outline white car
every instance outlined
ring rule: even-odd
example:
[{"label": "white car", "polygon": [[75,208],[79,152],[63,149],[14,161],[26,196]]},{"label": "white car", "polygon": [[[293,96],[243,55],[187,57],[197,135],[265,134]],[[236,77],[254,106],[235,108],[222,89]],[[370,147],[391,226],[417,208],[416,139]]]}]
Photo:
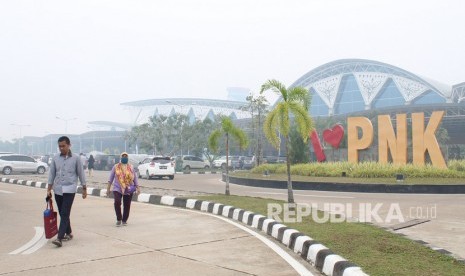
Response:
[{"label": "white car", "polygon": [[30,157],[25,155],[13,154],[8,154],[0,156],[0,170],[4,175],[9,175],[13,172],[34,173],[43,174],[48,170],[48,166],[45,162],[37,161]]},{"label": "white car", "polygon": [[[213,167],[216,168],[220,168],[225,169],[226,167],[226,156],[221,156],[221,157],[213,161]],[[228,161],[228,167],[231,167],[232,162],[232,158],[233,157],[229,156]]]},{"label": "white car", "polygon": [[147,158],[142,161],[138,167],[138,172],[139,178],[146,177],[144,178],[150,179],[153,177],[161,178],[163,177],[167,177],[172,180],[175,174],[175,162],[169,157],[160,156],[156,156],[152,158]]}]

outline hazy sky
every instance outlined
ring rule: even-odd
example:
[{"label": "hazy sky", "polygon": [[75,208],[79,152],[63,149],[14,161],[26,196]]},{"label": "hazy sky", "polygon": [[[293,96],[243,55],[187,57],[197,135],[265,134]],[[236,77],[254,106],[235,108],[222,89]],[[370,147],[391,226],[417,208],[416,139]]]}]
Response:
[{"label": "hazy sky", "polygon": [[244,0],[210,0],[122,1],[110,0],[50,1],[0,1],[0,90],[1,100],[0,141],[19,137],[19,127],[10,124],[30,124],[22,129],[22,135],[42,135],[65,132],[65,122],[54,117],[78,118],[68,123],[68,133],[88,132],[87,122],[95,120],[130,122],[129,112],[120,107],[121,102],[167,97],[226,98],[226,88],[232,86],[246,87],[256,92],[267,79],[276,78],[288,85],[310,70],[325,63],[342,58],[360,58],[378,60],[451,85],[465,81],[465,21],[463,15],[465,4],[463,0],[422,1],[412,0],[308,0],[304,1]]}]

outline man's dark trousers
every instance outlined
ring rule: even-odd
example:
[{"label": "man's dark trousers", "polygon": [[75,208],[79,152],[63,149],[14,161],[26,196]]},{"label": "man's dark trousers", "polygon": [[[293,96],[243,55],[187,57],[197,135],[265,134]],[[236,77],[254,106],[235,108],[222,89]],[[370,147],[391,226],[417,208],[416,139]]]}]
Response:
[{"label": "man's dark trousers", "polygon": [[70,215],[73,202],[75,197],[75,193],[63,193],[63,196],[55,194],[55,198],[59,212],[60,216],[60,222],[58,234],[58,239],[61,239],[60,240],[64,238],[65,234],[71,234],[72,232],[70,220]]}]

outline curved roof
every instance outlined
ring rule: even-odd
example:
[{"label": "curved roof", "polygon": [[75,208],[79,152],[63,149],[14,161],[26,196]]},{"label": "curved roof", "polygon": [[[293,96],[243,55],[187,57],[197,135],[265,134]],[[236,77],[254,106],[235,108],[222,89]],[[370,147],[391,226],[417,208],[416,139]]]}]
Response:
[{"label": "curved roof", "polygon": [[392,79],[404,97],[406,102],[410,102],[427,91],[433,91],[450,102],[452,97],[452,87],[427,78],[422,77],[400,68],[377,61],[361,59],[341,59],[320,66],[310,71],[301,77],[290,86],[300,86],[312,88],[321,96],[328,106],[332,107],[337,96],[339,85],[343,76],[351,74],[355,77],[365,102],[368,105],[374,99],[388,79]]},{"label": "curved roof", "polygon": [[[177,112],[188,116],[190,121],[193,122],[197,118],[203,119],[208,117],[212,120],[215,115],[219,114],[233,118],[238,118],[240,119],[249,117],[250,113],[246,109],[248,103],[245,101],[236,101],[212,99],[190,98],[164,98],[160,99],[152,99],[130,102],[120,104],[131,109],[140,110],[133,121],[138,122],[140,117],[144,118],[155,115],[168,115]],[[145,114],[140,115],[141,111]]]},{"label": "curved roof", "polygon": [[129,124],[116,122],[106,121],[90,121],[89,124],[93,125],[110,127],[123,129],[126,130],[130,129],[131,127],[131,125]]},{"label": "curved roof", "polygon": [[211,99],[187,98],[166,98],[162,99],[152,99],[136,101],[131,102],[121,103],[121,105],[126,106],[137,107],[150,106],[171,105],[179,105],[190,106],[194,105],[203,106],[224,108],[239,109],[243,108],[246,103],[247,102],[237,101],[223,100]]}]

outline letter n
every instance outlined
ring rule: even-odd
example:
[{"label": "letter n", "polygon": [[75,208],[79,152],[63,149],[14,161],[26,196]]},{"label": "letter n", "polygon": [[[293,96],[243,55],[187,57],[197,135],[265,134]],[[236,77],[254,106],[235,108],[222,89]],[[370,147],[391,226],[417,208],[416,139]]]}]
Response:
[{"label": "letter n", "polygon": [[389,115],[378,115],[378,129],[379,163],[388,163],[388,150],[390,151],[393,163],[398,164],[407,164],[407,118],[406,114],[397,114],[396,119],[396,126],[397,138],[392,125],[391,119]]}]

